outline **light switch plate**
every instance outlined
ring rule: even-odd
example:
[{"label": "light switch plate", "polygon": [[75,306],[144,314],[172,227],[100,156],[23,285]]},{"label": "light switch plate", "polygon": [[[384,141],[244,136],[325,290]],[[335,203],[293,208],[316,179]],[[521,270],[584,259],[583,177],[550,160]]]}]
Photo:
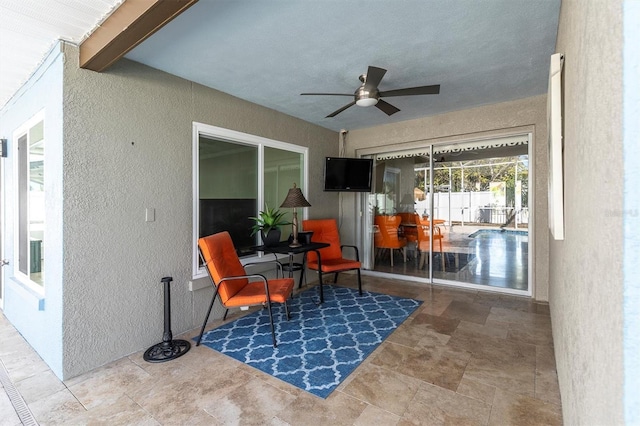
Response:
[{"label": "light switch plate", "polygon": [[148,222],[154,222],[155,220],[155,209],[153,208],[146,208],[145,211],[145,221]]}]

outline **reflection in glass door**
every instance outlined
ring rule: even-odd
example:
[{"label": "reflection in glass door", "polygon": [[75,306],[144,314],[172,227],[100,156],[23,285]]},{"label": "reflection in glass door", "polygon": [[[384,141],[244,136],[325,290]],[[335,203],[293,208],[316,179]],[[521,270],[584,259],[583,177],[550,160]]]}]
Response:
[{"label": "reflection in glass door", "polygon": [[443,236],[442,263],[434,269],[433,278],[451,281],[505,288],[524,291],[528,291],[528,145],[524,143],[464,150],[465,146],[438,147],[434,149],[433,188],[434,222],[442,222],[436,227]]},{"label": "reflection in glass door", "polygon": [[528,225],[529,221],[528,188],[529,179],[528,146],[529,134],[516,137],[442,145],[427,146],[423,148],[377,154],[374,163],[375,178],[374,193],[368,195],[369,226],[372,231],[364,245],[371,245],[371,255],[364,267],[374,271],[409,276],[435,283],[459,284],[465,286],[488,286],[519,294],[530,294],[528,279],[529,257]]}]

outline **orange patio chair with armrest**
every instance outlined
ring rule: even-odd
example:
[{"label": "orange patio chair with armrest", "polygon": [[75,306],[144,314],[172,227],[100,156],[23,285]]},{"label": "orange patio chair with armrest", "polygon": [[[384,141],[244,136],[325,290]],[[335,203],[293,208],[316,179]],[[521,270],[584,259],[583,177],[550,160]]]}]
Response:
[{"label": "orange patio chair with armrest", "polygon": [[376,233],[374,237],[374,245],[376,249],[389,249],[391,265],[393,268],[394,250],[402,250],[404,262],[406,262],[406,248],[407,240],[398,236],[398,233],[401,222],[401,217],[397,215],[389,216],[385,216],[377,215],[374,220],[379,232]]},{"label": "orange patio chair with armrest", "polygon": [[[430,229],[430,224],[429,219],[423,219],[416,213],[416,220],[418,224],[418,248],[420,252],[420,257],[419,268],[423,267],[425,263],[425,258],[429,253],[431,249],[431,243],[429,235]],[[433,236],[434,244],[433,248],[435,249],[435,242],[438,241],[442,265],[442,271],[445,272],[445,260],[442,245],[443,236],[439,227],[434,225],[434,231]]]},{"label": "orange patio chair with armrest", "polygon": [[[360,274],[361,263],[359,260],[359,252],[357,247],[353,245],[341,245],[337,224],[335,219],[316,219],[314,220],[303,220],[303,229],[306,231],[313,231],[311,241],[329,243],[330,246],[319,250],[320,259],[314,251],[307,252],[307,267],[312,270],[318,271],[319,275],[320,285],[322,285],[322,273],[334,273],[334,283],[337,283],[338,273],[346,271],[353,270],[357,271],[357,277],[359,294],[362,295],[361,272]],[[355,252],[355,260],[343,257],[343,248],[352,248]]]},{"label": "orange patio chair with armrest", "polygon": [[402,233],[408,244],[409,243],[417,243],[417,225],[418,223],[416,219],[417,213],[413,212],[402,212],[397,215],[401,217],[400,228],[402,229]]},{"label": "orange patio chair with armrest", "polygon": [[196,344],[199,345],[217,295],[225,309],[240,307],[260,305],[266,306],[268,310],[274,347],[277,347],[271,303],[283,303],[289,320],[287,301],[293,292],[294,281],[292,278],[268,279],[262,274],[247,274],[238,257],[229,233],[225,231],[198,239],[199,250],[207,271],[214,287],[214,292]]}]

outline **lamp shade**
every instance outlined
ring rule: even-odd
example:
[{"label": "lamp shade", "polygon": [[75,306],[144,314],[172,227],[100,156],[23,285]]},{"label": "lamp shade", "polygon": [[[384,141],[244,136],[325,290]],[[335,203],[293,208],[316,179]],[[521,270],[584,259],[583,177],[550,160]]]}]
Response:
[{"label": "lamp shade", "polygon": [[297,187],[295,182],[293,188],[290,188],[286,197],[284,201],[280,207],[283,208],[311,207],[310,203],[307,201],[302,193],[301,189]]}]

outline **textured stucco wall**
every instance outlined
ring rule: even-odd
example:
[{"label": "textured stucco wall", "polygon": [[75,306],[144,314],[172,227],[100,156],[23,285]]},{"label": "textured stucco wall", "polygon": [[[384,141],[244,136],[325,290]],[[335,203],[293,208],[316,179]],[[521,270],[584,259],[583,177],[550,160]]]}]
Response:
[{"label": "textured stucco wall", "polygon": [[623,209],[622,106],[622,13],[621,0],[593,1],[562,0],[556,52],[564,53],[564,157],[565,241],[550,241],[550,300],[558,375],[562,398],[564,420],[568,424],[623,424],[622,395],[623,377],[622,354],[622,273]]},{"label": "textured stucco wall", "polygon": [[[548,301],[548,245],[549,237],[547,229],[547,188],[548,152],[546,138],[546,95],[496,104],[408,121],[364,129],[350,131],[347,136],[345,149],[348,155],[354,155],[357,150],[399,144],[464,140],[497,135],[533,132],[533,156],[530,160],[534,181],[532,185],[534,189],[535,222],[533,227],[534,243],[534,296],[537,300]],[[357,224],[346,217],[343,232],[355,235]],[[345,211],[354,210],[355,196],[344,196],[343,201]]]},{"label": "textured stucco wall", "polygon": [[[3,200],[5,212],[4,249],[3,258],[8,259],[10,265],[0,268],[4,286],[4,314],[58,376],[62,375],[62,294],[63,290],[62,279],[62,188],[60,184],[62,177],[62,101],[63,91],[62,84],[63,62],[60,46],[55,45],[41,65],[15,96],[0,110],[0,137],[8,139],[8,157],[3,160]],[[17,154],[17,141],[13,141],[13,133],[44,108],[45,162],[44,167],[45,203],[45,235],[44,254],[45,294],[41,295],[30,291],[14,277],[14,268],[18,261],[18,255],[14,251],[14,225],[17,219],[16,194],[17,183],[14,166]]]},{"label": "textured stucco wall", "polygon": [[623,109],[624,171],[624,259],[623,263],[624,287],[624,398],[625,421],[628,424],[640,424],[640,363],[637,358],[640,353],[640,280],[638,279],[637,266],[640,262],[640,190],[640,125],[640,45],[640,28],[637,24],[640,20],[640,0],[625,0],[623,4],[624,47],[623,82],[624,92]]},{"label": "textured stucco wall", "polygon": [[[192,121],[199,122],[309,147],[309,189],[307,197],[313,206],[308,212],[310,217],[329,217],[337,215],[337,195],[322,192],[323,158],[338,153],[337,133],[250,103],[128,60],[122,60],[106,72],[100,73],[78,69],[77,48],[68,46],[64,73],[64,247],[65,257],[64,378],[71,377],[123,356],[143,349],[161,340],[163,326],[161,277],[172,275],[172,327],[174,335],[199,325],[211,296],[210,288],[192,292],[187,289],[191,278],[192,240]],[[145,208],[155,208],[155,222],[145,222]]]}]

